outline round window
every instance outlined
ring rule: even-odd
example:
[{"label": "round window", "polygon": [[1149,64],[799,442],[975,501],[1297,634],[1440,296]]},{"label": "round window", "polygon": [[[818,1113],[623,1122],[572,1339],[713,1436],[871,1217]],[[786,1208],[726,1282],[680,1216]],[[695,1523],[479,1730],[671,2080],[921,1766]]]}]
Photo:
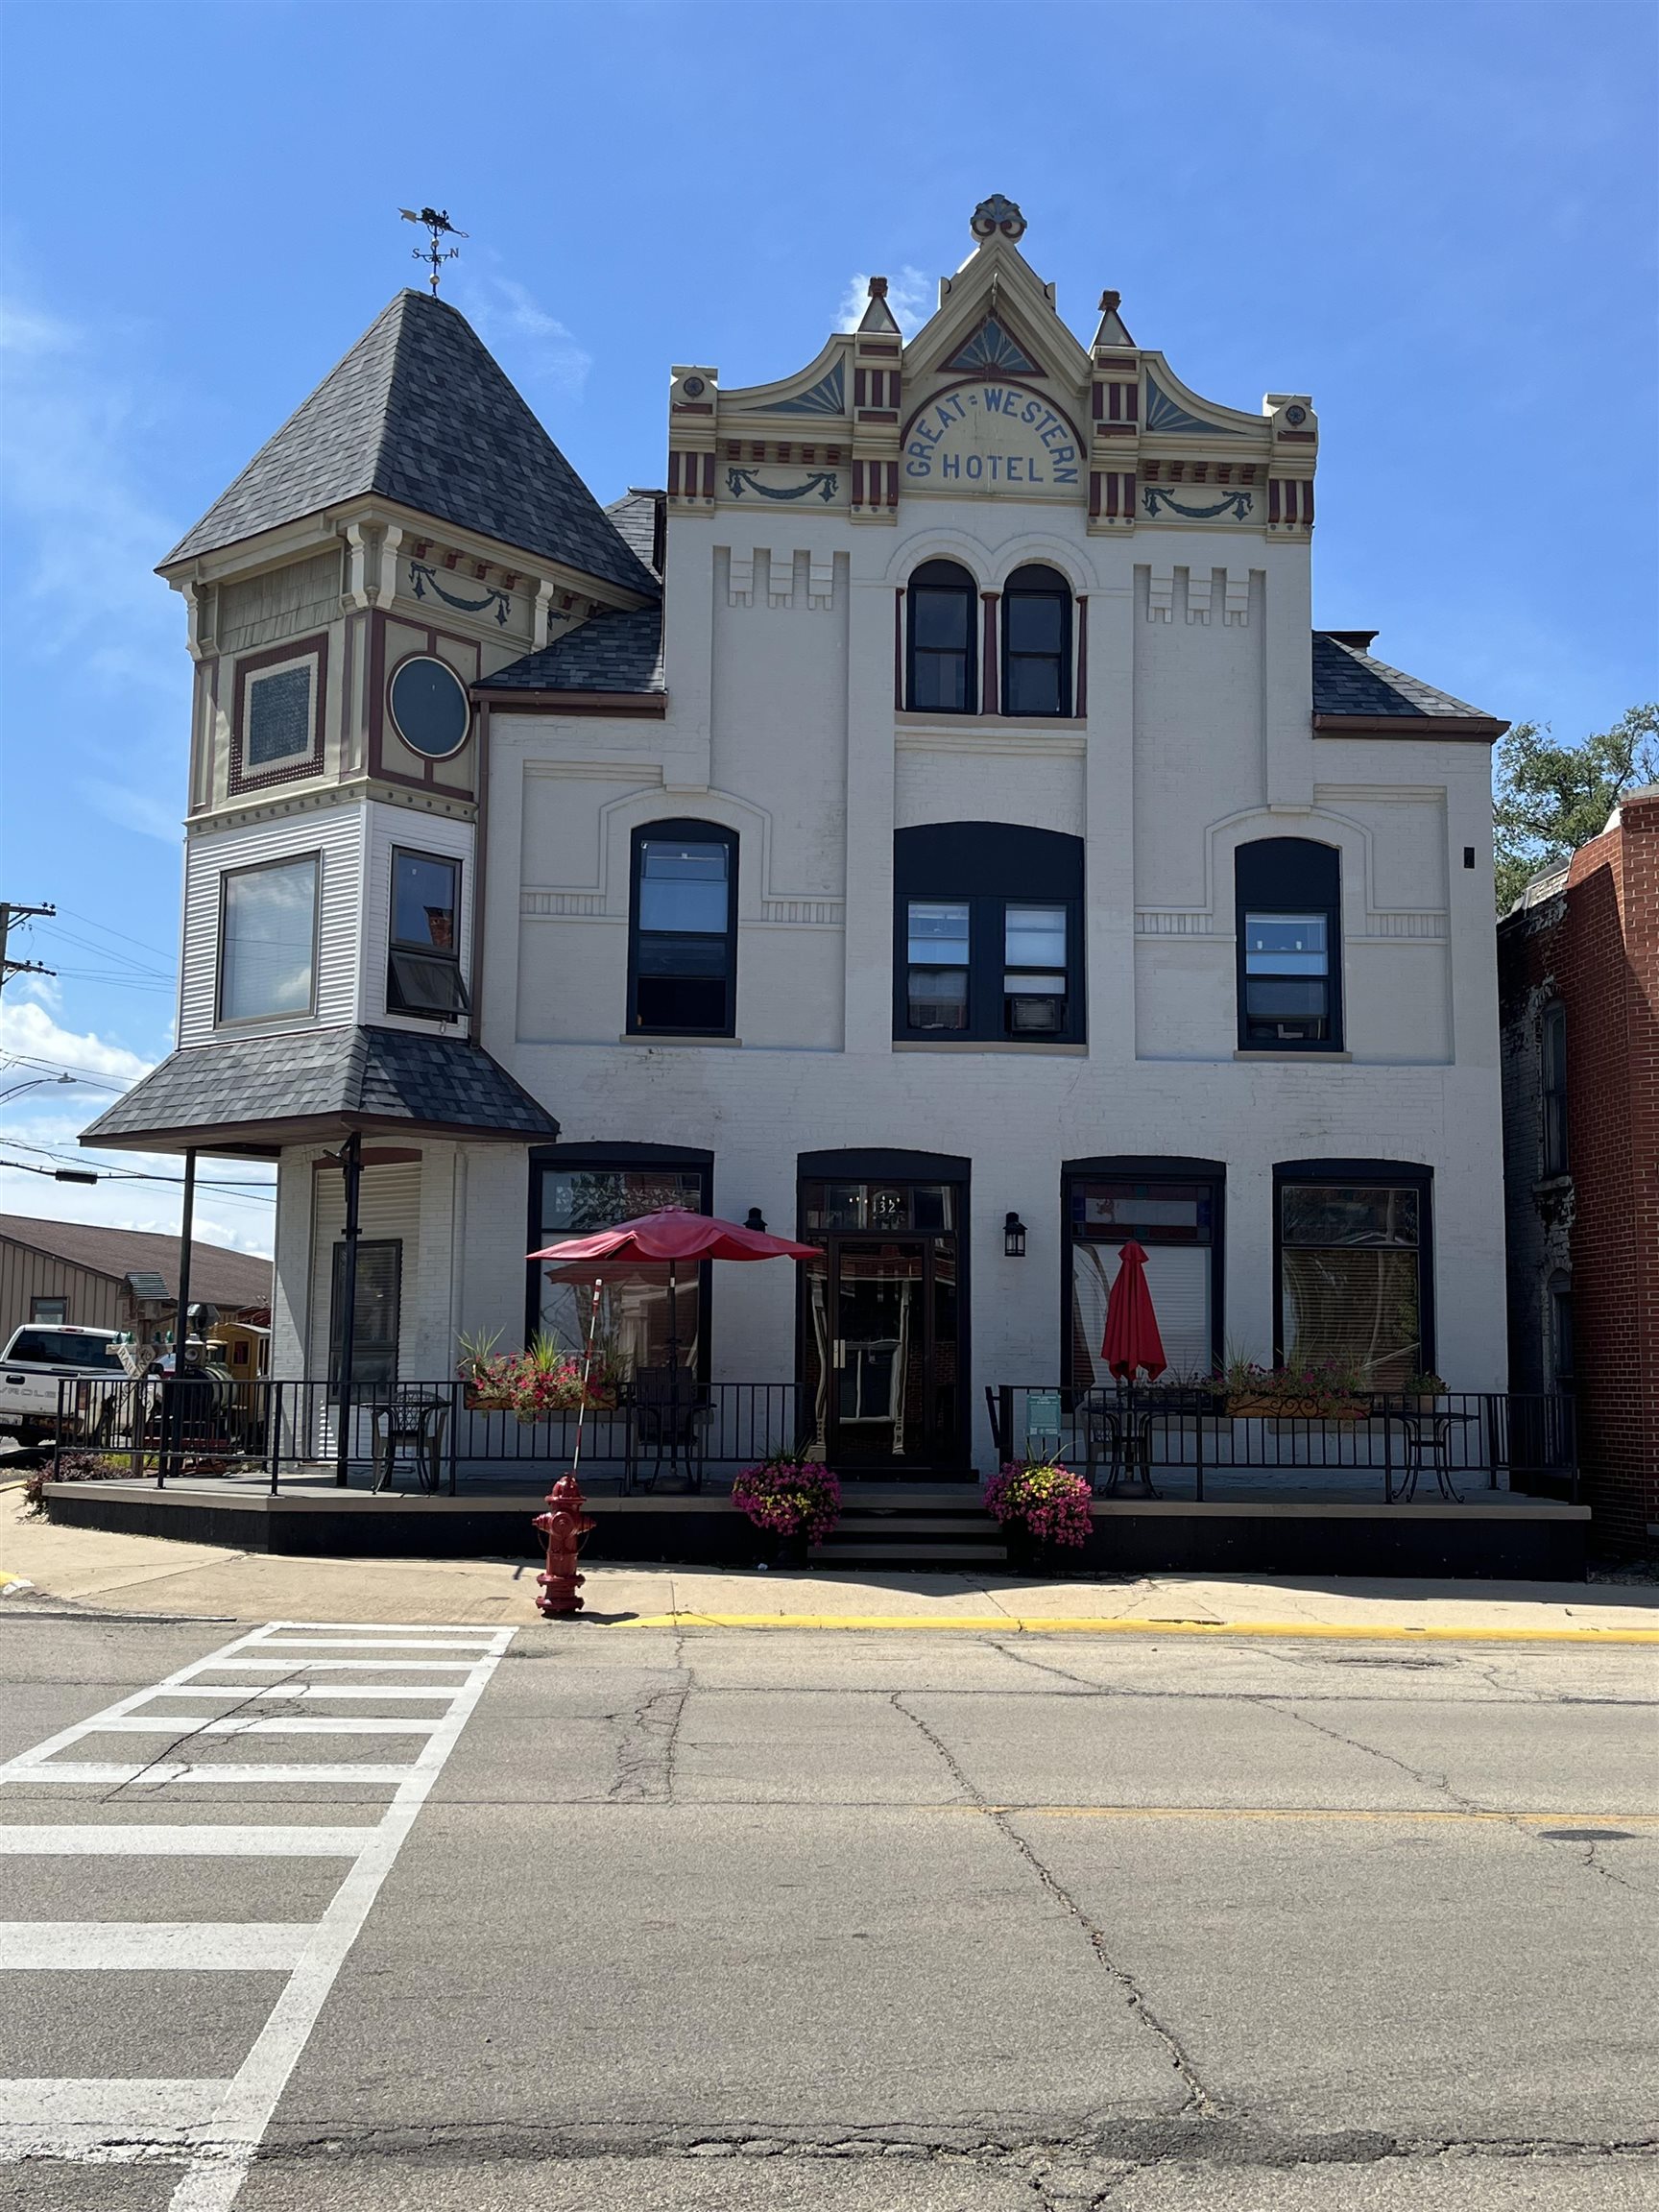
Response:
[{"label": "round window", "polygon": [[457,752],[468,736],[471,710],[462,681],[445,661],[424,655],[404,661],[395,672],[389,688],[392,718],[398,733],[412,749],[429,758],[440,758]]}]

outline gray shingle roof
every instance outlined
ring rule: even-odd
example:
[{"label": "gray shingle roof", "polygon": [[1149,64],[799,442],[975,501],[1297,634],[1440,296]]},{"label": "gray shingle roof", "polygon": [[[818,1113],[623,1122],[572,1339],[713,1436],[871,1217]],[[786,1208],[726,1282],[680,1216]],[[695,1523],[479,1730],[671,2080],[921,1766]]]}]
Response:
[{"label": "gray shingle roof", "polygon": [[661,577],[659,541],[664,528],[666,493],[661,490],[631,488],[623,497],[607,505],[604,511],[626,541],[645,565]]},{"label": "gray shingle roof", "polygon": [[[180,1237],[90,1224],[0,1214],[0,1238],[120,1281],[133,1271],[155,1271],[163,1275],[170,1295],[176,1295]],[[192,1239],[191,1286],[195,1296],[231,1312],[270,1306],[273,1262],[269,1259]]]},{"label": "gray shingle roof", "polygon": [[1491,720],[1482,711],[1393,667],[1343,639],[1342,635],[1315,631],[1312,635],[1312,701],[1314,713],[1354,717],[1451,718],[1480,722]]},{"label": "gray shingle roof", "polygon": [[591,617],[556,642],[507,665],[478,686],[483,690],[607,691],[625,693],[663,692],[662,608],[653,606],[622,613],[608,613]]},{"label": "gray shingle roof", "polygon": [[167,563],[208,552],[352,497],[372,493],[630,590],[655,595],[658,580],[620,535],[463,316],[451,304],[422,292],[403,291],[168,556]]},{"label": "gray shingle roof", "polygon": [[229,1041],[176,1051],[82,1134],[84,1144],[131,1143],[139,1137],[187,1139],[193,1131],[265,1130],[279,1122],[346,1125],[398,1122],[534,1139],[557,1137],[556,1120],[486,1052],[469,1041],[365,1026],[344,1027]]}]

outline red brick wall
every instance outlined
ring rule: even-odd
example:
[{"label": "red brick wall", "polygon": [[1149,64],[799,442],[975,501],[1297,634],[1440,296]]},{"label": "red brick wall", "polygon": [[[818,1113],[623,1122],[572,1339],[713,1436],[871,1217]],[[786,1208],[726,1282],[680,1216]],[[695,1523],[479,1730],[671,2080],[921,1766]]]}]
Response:
[{"label": "red brick wall", "polygon": [[[1511,1322],[1515,1387],[1525,1388],[1536,1374],[1548,1275],[1560,1259],[1563,1218],[1572,1274],[1581,1465],[1599,1537],[1623,1549],[1650,1549],[1659,1527],[1659,795],[1624,803],[1620,824],[1573,856],[1563,894],[1505,922],[1500,939],[1504,1027]],[[1535,1109],[1537,1015],[1551,997],[1566,1006],[1570,1190],[1540,1182]]]}]

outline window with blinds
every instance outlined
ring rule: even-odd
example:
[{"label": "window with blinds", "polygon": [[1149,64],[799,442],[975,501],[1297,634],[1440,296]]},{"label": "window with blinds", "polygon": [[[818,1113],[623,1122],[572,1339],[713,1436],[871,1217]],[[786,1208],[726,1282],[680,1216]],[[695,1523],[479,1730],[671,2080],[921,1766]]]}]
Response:
[{"label": "window with blinds", "polygon": [[1102,1351],[1108,1297],[1119,1268],[1122,1244],[1133,1238],[1146,1252],[1145,1275],[1166,1359],[1166,1381],[1188,1381],[1212,1374],[1216,1356],[1214,1249],[1220,1192],[1214,1183],[1155,1178],[1107,1181],[1073,1176],[1068,1186],[1070,1300],[1070,1382],[1082,1385],[1111,1382]]},{"label": "window with blinds", "polygon": [[222,1024],[310,1015],[315,999],[320,854],[314,854],[227,873],[223,876],[218,1019]]},{"label": "window with blinds", "polygon": [[[394,1383],[397,1378],[400,1291],[401,1239],[365,1240],[358,1241],[353,1301],[352,1392]],[[347,1247],[343,1238],[333,1246],[328,1370],[331,1394],[339,1390],[344,1344],[344,1288]]]},{"label": "window with blinds", "polygon": [[1357,1371],[1364,1386],[1378,1390],[1397,1389],[1427,1365],[1423,1336],[1424,1218],[1430,1194],[1423,1185],[1327,1185],[1286,1182],[1280,1190],[1279,1244],[1282,1334],[1286,1362],[1292,1367],[1329,1362]]}]

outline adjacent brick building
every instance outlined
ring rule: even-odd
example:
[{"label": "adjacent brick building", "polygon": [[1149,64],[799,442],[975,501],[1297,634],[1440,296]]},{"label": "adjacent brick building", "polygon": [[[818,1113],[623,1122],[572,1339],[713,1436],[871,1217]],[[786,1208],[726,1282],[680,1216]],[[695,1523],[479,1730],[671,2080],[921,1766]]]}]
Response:
[{"label": "adjacent brick building", "polygon": [[1659,784],[1626,795],[1602,834],[1531,886],[1499,929],[1511,1387],[1520,1392],[1570,1387],[1576,1395],[1581,1465],[1599,1535],[1623,1550],[1647,1549],[1659,1537]]}]

